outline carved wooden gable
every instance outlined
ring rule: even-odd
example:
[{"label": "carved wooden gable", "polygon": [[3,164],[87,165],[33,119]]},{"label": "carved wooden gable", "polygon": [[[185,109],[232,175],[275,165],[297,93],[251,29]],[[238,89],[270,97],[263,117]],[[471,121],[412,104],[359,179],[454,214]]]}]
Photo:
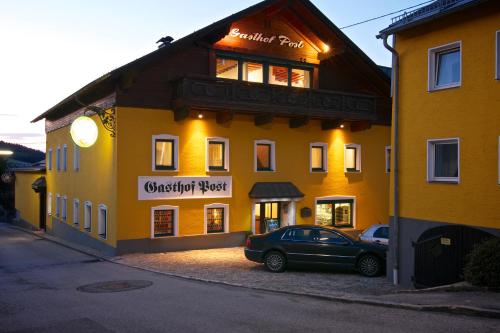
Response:
[{"label": "carved wooden gable", "polygon": [[318,56],[323,50],[326,45],[317,38],[314,41],[280,15],[275,15],[271,18],[264,14],[260,14],[240,20],[231,24],[227,35],[214,44],[214,48],[223,50],[271,57],[318,64]]}]

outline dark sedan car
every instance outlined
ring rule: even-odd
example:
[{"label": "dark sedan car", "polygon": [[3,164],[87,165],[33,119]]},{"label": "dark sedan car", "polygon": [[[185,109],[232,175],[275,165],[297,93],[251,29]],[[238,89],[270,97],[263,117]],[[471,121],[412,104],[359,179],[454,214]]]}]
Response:
[{"label": "dark sedan car", "polygon": [[246,258],[254,262],[264,263],[267,269],[272,272],[283,272],[288,264],[323,264],[335,266],[340,268],[355,269],[362,274],[370,277],[379,275],[383,272],[386,259],[387,246],[360,241],[334,228],[314,225],[297,225],[284,227],[266,234],[249,236],[246,243],[245,254]]}]

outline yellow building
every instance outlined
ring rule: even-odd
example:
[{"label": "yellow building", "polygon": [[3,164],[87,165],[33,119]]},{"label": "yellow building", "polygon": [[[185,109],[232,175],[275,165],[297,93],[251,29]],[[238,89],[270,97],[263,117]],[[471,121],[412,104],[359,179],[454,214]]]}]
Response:
[{"label": "yellow building", "polygon": [[396,197],[391,190],[391,242],[388,268],[393,278],[403,285],[430,286],[455,282],[461,279],[465,255],[469,252],[474,244],[487,237],[500,234],[500,180],[499,169],[500,109],[500,49],[500,1],[457,0],[453,1],[438,1],[394,19],[394,23],[381,32],[380,37],[394,36],[396,59],[399,63],[399,76],[395,77],[396,87],[394,111],[399,114],[397,121],[393,119],[393,147],[398,147],[393,156],[398,162],[395,179],[391,179],[391,188],[399,192]]},{"label": "yellow building", "polygon": [[[48,231],[109,253],[122,253],[142,251],[161,251],[242,245],[247,233],[262,233],[280,226],[295,224],[328,224],[355,233],[375,223],[388,221],[388,206],[390,135],[390,78],[376,65],[309,1],[268,0],[246,9],[174,42],[171,37],[164,37],[158,50],[111,72],[82,88],[34,120],[45,120],[47,136],[47,173]],[[98,126],[97,142],[84,149],[73,143],[78,131],[75,120],[84,114],[91,117]]]},{"label": "yellow building", "polygon": [[43,165],[33,167],[19,168],[15,169],[14,178],[15,182],[14,187],[14,199],[15,207],[17,212],[16,216],[12,222],[15,224],[25,228],[34,230],[45,229],[46,217],[46,191],[45,168]]}]

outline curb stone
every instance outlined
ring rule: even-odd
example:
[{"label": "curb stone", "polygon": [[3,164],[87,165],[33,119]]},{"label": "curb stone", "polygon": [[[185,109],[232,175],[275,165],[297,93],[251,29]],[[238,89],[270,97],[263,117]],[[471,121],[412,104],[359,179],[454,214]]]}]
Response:
[{"label": "curb stone", "polygon": [[319,299],[344,303],[368,305],[417,311],[436,312],[489,318],[500,319],[500,311],[468,306],[452,305],[447,304],[437,305],[419,305],[408,303],[381,301],[367,298],[360,298],[357,296],[331,296],[307,293],[280,290],[262,287],[258,287],[248,286],[236,283],[230,283],[222,281],[201,278],[185,275],[170,273],[120,262],[121,257],[110,257],[104,256],[95,250],[95,252],[88,249],[60,239],[56,237],[30,230],[8,224],[8,227],[22,231],[65,247],[96,258],[115,264],[166,276],[201,282],[233,287],[244,288],[252,290],[263,291],[282,294],[314,298]]}]

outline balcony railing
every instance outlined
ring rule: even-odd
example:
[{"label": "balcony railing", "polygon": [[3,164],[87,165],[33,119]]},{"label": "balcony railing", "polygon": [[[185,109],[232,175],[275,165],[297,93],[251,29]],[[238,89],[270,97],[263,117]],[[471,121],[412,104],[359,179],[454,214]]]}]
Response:
[{"label": "balcony railing", "polygon": [[474,0],[437,0],[430,4],[416,9],[409,12],[405,12],[402,14],[392,18],[392,24],[405,24],[411,21],[418,20],[424,17],[428,16],[433,15],[461,3],[470,2]]},{"label": "balcony railing", "polygon": [[203,109],[236,111],[250,113],[269,113],[274,115],[293,116],[304,116],[321,119],[366,120],[376,120],[376,102],[375,97],[367,95],[346,93],[333,91],[290,87],[207,77],[185,77],[176,82],[176,94],[174,100],[174,107],[179,108],[183,107]]}]

